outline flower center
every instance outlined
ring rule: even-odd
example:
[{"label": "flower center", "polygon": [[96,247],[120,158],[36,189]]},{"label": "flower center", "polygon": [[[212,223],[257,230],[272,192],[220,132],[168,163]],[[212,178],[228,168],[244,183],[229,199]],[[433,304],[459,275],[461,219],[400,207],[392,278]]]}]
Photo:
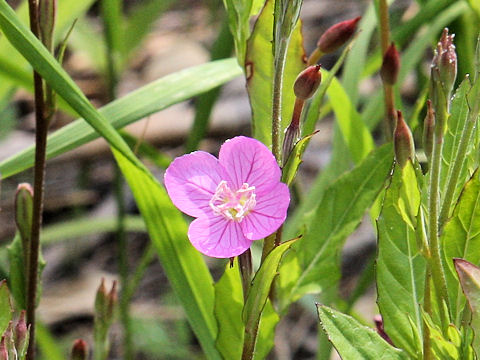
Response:
[{"label": "flower center", "polygon": [[256,203],[255,187],[245,183],[236,191],[232,191],[228,186],[226,181],[222,180],[217,187],[215,193],[211,199],[209,204],[215,215],[221,215],[228,220],[232,220],[240,223],[246,215],[255,207]]}]

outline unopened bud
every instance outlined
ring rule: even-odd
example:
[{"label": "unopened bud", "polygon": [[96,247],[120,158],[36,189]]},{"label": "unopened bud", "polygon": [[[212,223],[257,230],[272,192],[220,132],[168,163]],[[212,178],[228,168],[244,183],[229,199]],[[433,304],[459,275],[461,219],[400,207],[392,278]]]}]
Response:
[{"label": "unopened bud", "polygon": [[414,148],[414,144],[412,134],[408,126],[404,120],[401,111],[397,111],[397,121],[394,133],[394,138],[395,158],[398,164],[403,168],[409,160],[414,160],[415,152]]},{"label": "unopened bud", "polygon": [[40,33],[42,42],[51,53],[53,49],[53,36],[55,20],[56,16],[57,0],[39,0],[38,10]]},{"label": "unopened bud", "polygon": [[20,312],[20,316],[15,326],[14,333],[14,340],[17,351],[19,358],[23,358],[26,353],[28,347],[29,337],[29,330],[26,323],[25,318],[25,312],[24,310]]},{"label": "unopened bud", "polygon": [[29,242],[31,232],[33,211],[33,190],[30,184],[26,183],[22,183],[18,185],[15,197],[15,221],[22,240],[22,244],[24,251],[29,248],[28,244]]},{"label": "unopened bud", "polygon": [[434,137],[435,125],[435,112],[432,105],[431,101],[427,99],[427,112],[426,116],[424,120],[423,137],[423,145],[426,157],[430,161],[433,150]]},{"label": "unopened bud", "polygon": [[100,285],[97,291],[95,299],[95,312],[96,316],[102,319],[103,319],[106,312],[107,306],[107,300],[108,294],[105,285],[105,281],[102,277]]},{"label": "unopened bud", "polygon": [[397,81],[399,71],[400,67],[400,59],[399,54],[396,48],[394,43],[392,42],[385,53],[383,59],[382,68],[381,66],[380,74],[383,82],[389,85],[394,85]]},{"label": "unopened bud", "polygon": [[296,97],[300,99],[305,100],[311,98],[314,94],[318,88],[321,82],[321,76],[320,65],[314,65],[308,67],[300,73],[295,81],[294,86],[294,92]]},{"label": "unopened bud", "polygon": [[3,334],[5,345],[9,359],[16,359],[17,357],[14,340],[13,328],[14,326],[12,321],[9,321],[8,325],[6,329]]},{"label": "unopened bud", "polygon": [[118,302],[118,295],[116,287],[118,282],[114,281],[113,282],[112,287],[108,295],[107,300],[107,317],[108,321],[112,321],[114,316],[116,306]]},{"label": "unopened bud", "polygon": [[5,336],[2,336],[0,343],[0,360],[9,360],[8,352],[6,344]]},{"label": "unopened bud", "polygon": [[361,17],[356,17],[356,18],[344,21],[336,24],[327,29],[317,42],[317,48],[324,54],[330,53],[336,50],[347,42],[352,36],[356,32],[357,23],[360,21]]},{"label": "unopened bud", "polygon": [[435,109],[440,103],[440,101],[448,104],[450,100],[450,96],[454,85],[457,73],[457,58],[454,45],[453,43],[454,35],[449,35],[447,27],[445,28],[435,50],[431,68],[431,89],[432,94],[431,95]]},{"label": "unopened bud", "polygon": [[381,315],[375,315],[373,319],[376,327],[377,333],[386,341],[390,344],[393,345],[392,341],[386,333],[384,329],[383,320]]},{"label": "unopened bud", "polygon": [[75,339],[72,349],[71,356],[71,360],[86,360],[88,355],[88,346],[86,342],[82,339],[77,339],[76,341]]}]

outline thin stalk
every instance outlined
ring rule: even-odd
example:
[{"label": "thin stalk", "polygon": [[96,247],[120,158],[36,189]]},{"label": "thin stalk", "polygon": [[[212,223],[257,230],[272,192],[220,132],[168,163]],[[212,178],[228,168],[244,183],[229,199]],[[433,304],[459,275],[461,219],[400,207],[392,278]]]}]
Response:
[{"label": "thin stalk", "polygon": [[[46,163],[46,149],[48,125],[45,118],[45,102],[43,90],[43,82],[38,72],[33,72],[34,84],[35,109],[36,131],[36,140],[34,174],[34,190],[32,224],[31,233],[30,250],[27,268],[28,269],[27,280],[27,322],[30,327],[30,339],[26,359],[31,360],[35,360],[35,314],[38,280],[38,264],[40,249],[40,232],[42,224],[42,217],[44,194],[45,173]],[[39,37],[38,4],[37,0],[29,0],[30,29],[37,38]]]},{"label": "thin stalk", "polygon": [[140,260],[138,265],[134,272],[133,278],[130,281],[124,295],[126,299],[130,302],[144,275],[147,269],[149,264],[153,261],[155,254],[155,248],[152,241],[150,241]]},{"label": "thin stalk", "polygon": [[253,269],[252,261],[252,257],[250,249],[247,249],[245,252],[238,256],[240,271],[242,282],[243,294],[244,298],[244,302],[246,302],[247,297],[250,287],[252,279]]},{"label": "thin stalk", "polygon": [[[384,92],[385,114],[385,123],[384,128],[385,134],[385,139],[388,141],[392,140],[393,134],[396,124],[396,115],[394,99],[393,86],[390,85],[383,82]],[[389,22],[388,5],[386,0],[379,0],[379,22],[381,42],[382,56],[385,55],[390,43],[390,29]]]},{"label": "thin stalk", "polygon": [[[431,171],[430,177],[428,207],[429,213],[428,228],[430,253],[431,255],[431,273],[433,282],[435,286],[435,292],[437,299],[438,305],[441,309],[443,300],[448,306],[448,296],[445,275],[443,269],[443,262],[441,256],[441,251],[439,241],[439,222],[438,222],[440,194],[439,187],[441,160],[441,155],[443,144],[444,126],[437,126],[435,136],[435,140],[433,145]],[[437,124],[446,124],[447,111],[437,111]],[[448,320],[443,317],[444,311],[439,311],[442,315],[442,321],[443,329],[446,329],[448,325]]]},{"label": "thin stalk", "polygon": [[451,206],[455,192],[457,183],[465,158],[467,151],[475,126],[478,113],[470,111],[469,114],[468,119],[463,129],[456,158],[455,158],[451,173],[447,180],[447,184],[443,202],[442,203],[439,219],[439,228],[441,230],[449,216]]}]

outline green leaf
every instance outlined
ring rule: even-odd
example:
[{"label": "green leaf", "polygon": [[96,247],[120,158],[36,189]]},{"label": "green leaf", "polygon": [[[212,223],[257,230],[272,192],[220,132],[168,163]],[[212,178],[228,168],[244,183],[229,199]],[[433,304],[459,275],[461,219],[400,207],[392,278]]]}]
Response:
[{"label": "green leaf", "polygon": [[[377,221],[378,237],[378,253],[376,267],[376,274],[378,297],[377,301],[384,323],[385,330],[396,346],[406,350],[414,358],[420,358],[422,353],[422,346],[420,342],[423,324],[420,311],[420,305],[423,300],[424,285],[426,266],[425,261],[418,248],[414,230],[410,220],[412,211],[416,213],[420,205],[420,195],[413,166],[409,161],[403,170],[398,166],[395,167],[391,183],[386,192],[380,216]],[[402,204],[410,203],[408,212]]]},{"label": "green leaf", "polygon": [[292,183],[297,173],[299,167],[302,162],[302,157],[305,150],[312,136],[316,134],[318,131],[304,137],[295,144],[293,149],[288,158],[287,161],[282,170],[282,182],[283,182],[290,186]]},{"label": "green leaf", "polygon": [[476,352],[477,356],[480,355],[480,282],[480,268],[465,260],[456,258],[458,259],[454,259],[456,272],[457,272],[463,291],[468,300],[469,305],[472,312],[472,319],[470,324],[473,329],[475,334],[473,344],[474,351]]},{"label": "green leaf", "polygon": [[[271,146],[272,126],[272,99],[273,55],[272,51],[273,31],[273,0],[268,0],[256,22],[255,27],[248,43],[245,66],[245,70],[247,78],[247,88],[252,109],[252,126],[254,137],[268,146]],[[303,42],[300,23],[298,23],[292,34],[288,50],[283,82],[282,107],[282,133],[291,121],[295,99],[293,91],[293,84],[298,74],[305,68]]]},{"label": "green leaf", "polygon": [[334,78],[327,91],[331,105],[335,114],[337,123],[343,136],[345,142],[355,163],[358,163],[365,158],[370,151],[374,149],[374,142],[371,134],[354,105],[340,83]]},{"label": "green leaf", "polygon": [[252,337],[258,329],[261,316],[268,298],[272,282],[277,275],[277,271],[281,260],[284,254],[291,246],[296,241],[294,240],[283,243],[270,252],[256,273],[247,295],[242,315],[243,322],[245,325],[245,336]]},{"label": "green leaf", "polygon": [[[458,153],[460,140],[462,133],[468,118],[469,110],[467,103],[467,95],[471,88],[469,79],[465,79],[457,89],[453,98],[451,106],[451,114],[448,119],[447,126],[447,131],[444,136],[444,144],[442,148],[442,163],[440,179],[440,185],[441,193],[444,194],[446,189],[447,181],[452,175],[453,165]],[[472,154],[473,142],[469,141],[470,145],[462,167],[461,174],[458,179],[457,185],[453,202],[454,205],[465,182],[469,178],[467,162],[472,161]]]},{"label": "green leaf", "polygon": [[216,347],[222,355],[224,359],[240,359],[242,354],[242,349],[244,333],[244,325],[242,319],[243,301],[243,293],[241,279],[239,269],[238,261],[236,258],[233,267],[227,264],[225,271],[221,278],[215,285],[215,316],[217,320],[218,328],[218,335],[216,341]]},{"label": "green leaf", "polygon": [[5,0],[0,1],[0,2],[0,26],[4,34],[12,44],[30,63],[34,68],[61,97],[76,111],[100,134],[108,141],[110,145],[122,153],[130,161],[141,169],[143,166],[138,160],[124,141],[108,122],[92,105],[74,82],[37,38],[22,24],[14,12]]},{"label": "green leaf", "polygon": [[0,334],[3,334],[12,318],[13,311],[11,302],[10,298],[10,294],[7,285],[6,280],[2,280],[0,283]]},{"label": "green leaf", "polygon": [[451,219],[445,226],[440,240],[443,245],[445,260],[448,270],[446,270],[447,287],[454,324],[460,327],[462,320],[462,312],[466,301],[458,282],[454,265],[453,258],[461,258],[479,266],[480,262],[480,182],[478,176],[478,171],[466,185],[457,204]]},{"label": "green leaf", "polygon": [[[318,292],[335,285],[340,277],[340,251],[347,236],[351,234],[360,223],[365,212],[381,191],[391,169],[393,158],[392,144],[386,144],[370,154],[364,161],[355,168],[342,176],[326,189],[322,200],[310,222],[303,237],[294,247],[297,253],[299,263],[296,268],[300,270],[292,288],[281,290],[287,292],[289,301],[294,301],[303,294]],[[285,261],[280,270],[281,277],[291,278],[294,274],[290,262]]]},{"label": "green leaf", "polygon": [[[143,87],[103,107],[98,111],[116,128],[121,128],[144,117],[184,100],[222,84],[240,75],[241,71],[234,59],[226,59],[197,66],[166,76]],[[52,158],[97,138],[99,135],[84,120],[79,119],[57,131],[48,137],[47,158]],[[30,147],[22,152],[0,162],[0,171],[3,179],[33,166],[34,158],[34,147]]]},{"label": "green leaf", "polygon": [[261,360],[265,359],[273,347],[274,346],[275,332],[275,328],[278,323],[280,319],[278,314],[276,313],[270,300],[267,301],[262,312],[259,327],[259,333],[257,338],[257,342],[253,359],[256,360]]},{"label": "green leaf", "polygon": [[9,270],[9,282],[12,294],[15,300],[16,306],[20,309],[26,309],[26,286],[25,267],[23,249],[21,238],[17,233],[12,242],[8,247],[8,256],[10,265]]},{"label": "green leaf", "polygon": [[38,346],[40,351],[41,359],[50,360],[65,360],[65,354],[63,354],[57,341],[49,331],[47,327],[41,322],[36,322],[36,338]]},{"label": "green leaf", "polygon": [[250,35],[250,17],[258,13],[263,5],[264,0],[223,0],[224,5],[227,12],[230,30],[233,36],[236,52],[239,64],[243,67],[245,60],[247,41]]},{"label": "green leaf", "polygon": [[215,346],[215,341],[217,334],[217,326],[214,315],[214,294],[213,281],[206,265],[201,255],[191,245],[187,238],[187,227],[179,211],[174,207],[164,189],[153,177],[150,173],[135,166],[118,151],[113,150],[114,155],[121,170],[128,183],[147,226],[151,240],[154,244],[161,263],[178,300],[182,304],[188,320],[208,359],[221,359],[220,355]]},{"label": "green leaf", "polygon": [[400,359],[405,360],[409,358],[404,351],[393,347],[384,340],[377,332],[370,328],[362,325],[356,320],[349,316],[323,305],[317,305],[318,315],[323,329],[343,360],[370,360],[387,359],[391,360]]}]

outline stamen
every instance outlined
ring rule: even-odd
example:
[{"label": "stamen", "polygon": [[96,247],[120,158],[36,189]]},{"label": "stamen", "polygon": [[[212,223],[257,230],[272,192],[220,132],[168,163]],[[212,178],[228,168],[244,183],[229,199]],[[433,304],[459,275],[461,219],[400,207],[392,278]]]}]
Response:
[{"label": "stamen", "polygon": [[231,221],[241,222],[246,215],[255,207],[256,203],[255,187],[245,183],[236,191],[231,190],[226,181],[222,180],[217,187],[215,193],[211,199],[209,204],[215,215],[220,215]]}]

